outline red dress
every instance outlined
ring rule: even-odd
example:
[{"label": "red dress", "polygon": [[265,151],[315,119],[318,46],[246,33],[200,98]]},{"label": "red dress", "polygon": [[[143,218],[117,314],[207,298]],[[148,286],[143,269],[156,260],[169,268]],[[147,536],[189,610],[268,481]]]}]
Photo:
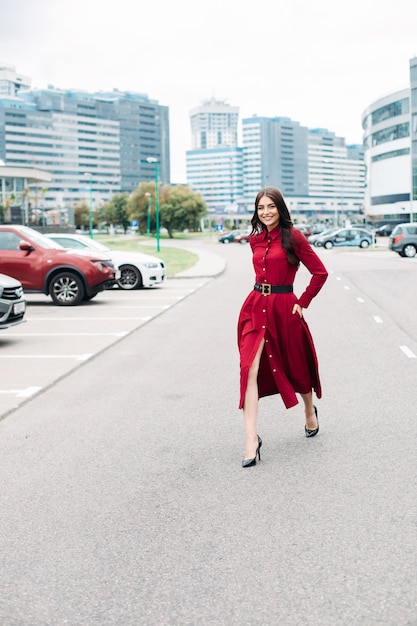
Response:
[{"label": "red dress", "polygon": [[[262,339],[266,338],[258,372],[258,398],[279,393],[287,409],[299,403],[295,392],[304,394],[314,390],[317,397],[321,398],[321,388],[318,370],[318,362],[312,337],[305,319],[300,317],[298,313],[292,314],[293,305],[297,302],[303,309],[307,307],[326,281],[328,274],[323,264],[301,232],[291,228],[295,254],[312,275],[311,279],[303,294],[298,299],[294,293],[274,293],[266,296],[259,292],[253,290],[246,299],[240,312],[238,323],[238,344],[240,355],[240,399],[239,408],[243,408],[249,371]],[[281,243],[279,225],[269,232],[265,231],[250,238],[250,243],[253,253],[253,263],[257,282],[275,285],[286,285],[293,284],[298,267],[290,264]]]}]

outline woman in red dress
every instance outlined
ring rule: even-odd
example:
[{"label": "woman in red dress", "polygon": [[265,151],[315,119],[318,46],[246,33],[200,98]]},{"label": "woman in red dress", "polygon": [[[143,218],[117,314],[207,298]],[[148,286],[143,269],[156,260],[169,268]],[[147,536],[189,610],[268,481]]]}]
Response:
[{"label": "woman in red dress", "polygon": [[[303,317],[303,309],[307,307],[326,281],[328,275],[325,267],[302,233],[293,226],[290,214],[280,191],[272,187],[267,187],[259,192],[256,198],[250,242],[256,279],[254,288],[244,302],[238,319],[238,343],[240,355],[240,397],[239,408],[243,409],[246,439],[246,451],[242,466],[249,467],[256,465],[256,458],[260,459],[261,439],[257,433],[258,400],[262,397],[280,393],[286,409],[298,404],[296,393],[300,394],[304,404],[306,437],[315,436],[319,430],[317,410],[313,403],[312,389],[318,398],[322,397],[316,352],[308,326]],[[293,292],[293,284],[300,262],[312,273],[309,284],[298,299]]]}]

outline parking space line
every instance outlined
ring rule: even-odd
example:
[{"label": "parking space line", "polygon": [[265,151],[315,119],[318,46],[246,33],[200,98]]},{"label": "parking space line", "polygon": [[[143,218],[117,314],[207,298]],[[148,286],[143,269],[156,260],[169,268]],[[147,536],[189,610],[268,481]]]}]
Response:
[{"label": "parking space line", "polygon": [[107,336],[122,337],[127,335],[129,331],[121,331],[117,332],[97,333],[82,332],[66,333],[52,333],[48,332],[42,333],[27,333],[23,332],[19,333],[8,333],[7,337],[23,337],[21,336],[30,337],[55,337],[53,336],[62,337],[75,337],[82,336],[86,337],[103,336]]},{"label": "parking space line", "polygon": [[63,318],[27,318],[27,321],[30,321],[31,323],[39,321],[42,322],[59,321],[79,321],[83,322],[88,321],[118,321],[122,320],[147,321],[152,318],[149,316],[136,316],[122,317],[116,316],[118,317],[85,317]]},{"label": "parking space line", "polygon": [[59,354],[55,355],[15,355],[17,354],[6,355],[0,354],[0,359],[73,359],[82,361],[87,360],[93,356],[93,353],[86,353],[88,354],[64,355]]},{"label": "parking space line", "polygon": [[380,318],[382,317],[377,316],[373,316],[374,321],[379,324],[382,324],[383,322],[384,321]]},{"label": "parking space line", "polygon": [[16,389],[4,390],[0,390],[0,394],[9,394],[14,395],[17,397],[26,398],[24,397],[29,397],[39,392],[42,388],[42,387],[37,386],[39,387],[32,386],[34,387],[28,387],[25,389]]},{"label": "parking space line", "polygon": [[417,358],[417,355],[413,353],[411,349],[410,350],[407,346],[401,345],[400,344],[400,348],[403,352],[408,358]]}]

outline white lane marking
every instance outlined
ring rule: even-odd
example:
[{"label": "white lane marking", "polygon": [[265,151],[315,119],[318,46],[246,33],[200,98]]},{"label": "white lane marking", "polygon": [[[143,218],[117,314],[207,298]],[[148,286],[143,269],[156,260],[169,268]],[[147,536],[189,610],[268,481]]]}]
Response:
[{"label": "white lane marking", "polygon": [[410,349],[406,346],[400,346],[400,348],[403,352],[408,358],[417,358],[417,355],[413,353],[411,349]]},{"label": "white lane marking", "polygon": [[106,333],[45,333],[10,333],[6,336],[24,337],[52,337],[56,336],[61,337],[72,337],[81,336],[85,337],[104,336],[109,336],[122,337],[127,335],[129,331],[120,331],[122,332]]},{"label": "white lane marking", "polygon": [[341,279],[341,277],[336,277],[336,280],[340,281]]},{"label": "white lane marking", "polygon": [[59,321],[80,321],[84,322],[93,321],[119,321],[123,320],[148,321],[152,316],[136,316],[132,317],[118,316],[116,317],[90,317],[56,318],[27,318],[27,321],[33,322],[42,321],[40,322]]},{"label": "white lane marking", "polygon": [[350,287],[346,285],[344,287],[345,290],[350,290]]},{"label": "white lane marking", "polygon": [[18,397],[29,397],[40,391],[43,387],[38,387],[32,386],[34,387],[28,387],[25,389],[16,389],[4,390],[0,390],[0,394],[10,394],[15,395]]},{"label": "white lane marking", "polygon": [[61,354],[53,355],[6,355],[0,354],[0,359],[74,359],[83,361],[87,360],[93,356],[93,353],[85,353],[87,354],[65,355],[59,355]]},{"label": "white lane marking", "polygon": [[359,297],[357,297],[357,301],[361,303],[364,303],[365,301],[363,298]]},{"label": "white lane marking", "polygon": [[380,318],[382,317],[377,316],[373,316],[374,321],[379,324],[382,324],[383,322],[384,321]]}]

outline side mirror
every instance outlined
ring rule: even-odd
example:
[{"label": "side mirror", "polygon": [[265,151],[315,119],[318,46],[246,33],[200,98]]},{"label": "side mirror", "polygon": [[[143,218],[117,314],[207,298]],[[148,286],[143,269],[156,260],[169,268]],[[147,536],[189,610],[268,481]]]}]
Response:
[{"label": "side mirror", "polygon": [[22,240],[19,244],[19,249],[25,251],[30,252],[34,250],[35,249],[31,244],[26,241]]}]

